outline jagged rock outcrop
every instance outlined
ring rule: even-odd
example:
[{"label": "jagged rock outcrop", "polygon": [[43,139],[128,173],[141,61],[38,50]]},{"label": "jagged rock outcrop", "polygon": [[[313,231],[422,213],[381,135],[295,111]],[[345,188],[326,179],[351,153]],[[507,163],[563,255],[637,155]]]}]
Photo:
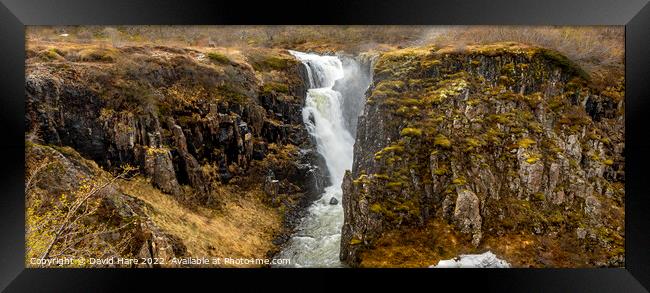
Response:
[{"label": "jagged rock outcrop", "polygon": [[[341,260],[353,266],[363,265],[364,256],[372,256],[378,242],[389,243],[389,231],[412,231],[419,234],[426,227],[444,227],[427,223],[448,222],[456,232],[436,231],[431,232],[471,254],[490,247],[516,266],[621,266],[623,261],[624,155],[623,79],[602,89],[592,86],[585,72],[565,57],[554,51],[513,43],[469,46],[461,49],[428,47],[411,48],[383,53],[377,61],[363,114],[359,119],[352,172],[346,174],[343,184],[343,204],[345,215],[341,244]],[[532,245],[538,248],[521,248],[525,253],[517,255],[503,245],[511,241],[520,246]],[[452,239],[457,231],[464,237]]]},{"label": "jagged rock outcrop", "polygon": [[[254,51],[245,56],[247,61],[218,62],[198,51],[160,47],[129,47],[110,50],[111,58],[94,62],[80,62],[73,58],[77,49],[56,51],[64,57],[57,61],[39,59],[38,54],[27,60],[26,87],[26,131],[37,133],[45,143],[70,146],[109,169],[118,167],[126,163],[142,167],[143,173],[152,179],[152,184],[165,192],[175,195],[182,193],[181,185],[189,185],[201,203],[210,204],[220,201],[211,191],[211,184],[227,183],[237,176],[252,176],[248,173],[253,160],[262,161],[268,157],[270,145],[282,146],[293,145],[305,150],[314,149],[302,123],[301,112],[306,90],[304,79],[306,75],[305,68],[285,51]],[[290,163],[293,167],[277,174],[279,180],[286,179],[294,186],[300,186],[296,192],[312,195],[319,192],[313,187],[322,175],[318,167],[318,157],[306,153]],[[98,49],[97,54],[107,53]]]},{"label": "jagged rock outcrop", "polygon": [[174,167],[170,151],[164,148],[147,148],[144,155],[144,166],[145,174],[151,177],[153,185],[163,191],[170,194],[177,195],[181,192],[180,186],[176,178]]},{"label": "jagged rock outcrop", "polygon": [[206,179],[202,168],[194,156],[188,151],[186,139],[184,135],[181,127],[175,124],[172,118],[170,118],[169,122],[176,148],[175,149],[178,153],[184,164],[184,169],[190,184],[202,197],[201,202],[205,202],[210,200],[210,187],[211,183]]},{"label": "jagged rock outcrop", "polygon": [[[153,186],[179,200],[212,208],[222,208],[225,203],[217,187],[221,185],[239,186],[243,193],[249,190],[261,190],[266,174],[272,170],[276,191],[266,193],[264,201],[270,203],[283,217],[286,229],[278,237],[277,245],[284,241],[301,218],[307,205],[323,191],[325,179],[324,164],[303,124],[301,112],[305,99],[307,74],[304,66],[284,50],[272,49],[253,49],[233,55],[177,48],[142,46],[102,49],[90,44],[57,48],[57,59],[41,58],[42,53],[52,49],[40,45],[30,46],[26,68],[26,131],[39,138],[43,144],[72,147],[83,156],[96,162],[106,170],[114,170],[125,164],[139,167],[141,174],[149,178]],[[79,53],[89,53],[108,58],[78,59]],[[149,244],[161,247],[169,246],[162,241]]]},{"label": "jagged rock outcrop", "polygon": [[481,223],[482,219],[480,213],[480,203],[479,199],[474,192],[464,189],[459,192],[456,201],[453,216],[454,221],[462,233],[467,233],[472,235],[472,244],[477,247],[481,238]]}]

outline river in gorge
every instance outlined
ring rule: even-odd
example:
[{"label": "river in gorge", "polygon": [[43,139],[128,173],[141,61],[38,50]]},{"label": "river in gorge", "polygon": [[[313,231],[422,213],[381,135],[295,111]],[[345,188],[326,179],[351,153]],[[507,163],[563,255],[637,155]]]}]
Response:
[{"label": "river in gorge", "polygon": [[[344,266],[339,260],[341,229],[344,220],[343,214],[341,185],[345,171],[351,169],[353,160],[354,130],[356,120],[345,116],[358,115],[364,98],[363,93],[367,88],[370,81],[369,74],[359,68],[363,67],[353,58],[342,59],[341,57],[320,55],[288,51],[304,64],[307,69],[309,84],[304,107],[302,111],[303,121],[309,133],[315,140],[319,154],[324,158],[329,176],[329,183],[320,198],[311,204],[306,215],[296,229],[294,234],[275,259],[290,259],[290,267],[339,267]],[[356,107],[354,111],[349,110]]]}]

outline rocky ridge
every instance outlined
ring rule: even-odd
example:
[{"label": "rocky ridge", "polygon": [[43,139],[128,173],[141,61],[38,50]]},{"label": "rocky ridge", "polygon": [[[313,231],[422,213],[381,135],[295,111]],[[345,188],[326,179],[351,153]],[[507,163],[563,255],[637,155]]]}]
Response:
[{"label": "rocky ridge", "polygon": [[345,215],[341,244],[341,260],[352,266],[401,266],[405,263],[372,261],[394,255],[399,246],[394,239],[396,231],[408,231],[413,235],[422,235],[425,246],[415,249],[433,260],[451,258],[461,253],[483,252],[490,249],[515,266],[623,266],[624,213],[624,79],[604,89],[592,88],[587,74],[571,61],[555,51],[513,43],[499,43],[461,48],[435,47],[410,48],[382,53],[374,68],[374,77],[363,113],[359,120],[352,171],[346,174],[343,185],[343,203]]},{"label": "rocky ridge", "polygon": [[201,50],[154,46],[108,48],[79,44],[36,44],[27,49],[25,126],[29,137],[36,144],[70,147],[108,171],[118,170],[123,163],[138,167],[141,175],[149,179],[153,186],[189,205],[197,205],[219,209],[224,205],[224,196],[219,194],[221,185],[238,186],[244,190],[265,190],[265,202],[282,212],[287,229],[277,237],[276,245],[284,242],[300,218],[305,207],[323,188],[324,173],[319,166],[320,158],[302,123],[300,114],[306,92],[304,67],[284,50],[252,49],[245,52],[217,49]]}]

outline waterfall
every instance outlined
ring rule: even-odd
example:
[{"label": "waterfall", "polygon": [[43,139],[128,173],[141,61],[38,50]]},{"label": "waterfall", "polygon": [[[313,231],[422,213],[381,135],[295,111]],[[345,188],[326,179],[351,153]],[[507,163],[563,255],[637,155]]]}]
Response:
[{"label": "waterfall", "polygon": [[[363,96],[357,97],[344,97],[340,92],[333,89],[336,83],[344,79],[345,72],[341,60],[335,56],[324,56],[293,51],[288,51],[306,66],[310,85],[302,113],[304,123],[309,134],[316,140],[317,150],[324,158],[330,179],[329,186],[325,188],[323,196],[309,207],[307,214],[297,228],[296,232],[276,258],[292,259],[289,266],[298,267],[337,267],[342,265],[339,260],[341,229],[343,222],[342,194],[341,185],[345,171],[352,168],[354,139],[347,128],[342,107],[344,98],[363,98]],[[338,204],[329,204],[333,197],[337,200]]]}]

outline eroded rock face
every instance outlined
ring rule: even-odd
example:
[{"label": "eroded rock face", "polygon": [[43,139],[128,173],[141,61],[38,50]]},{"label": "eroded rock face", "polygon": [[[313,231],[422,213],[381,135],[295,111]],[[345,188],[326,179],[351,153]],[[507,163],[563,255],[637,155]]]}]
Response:
[{"label": "eroded rock face", "polygon": [[348,97],[342,101],[342,109],[346,127],[354,138],[356,135],[356,129],[358,122],[358,118],[362,113],[365,103],[365,99],[354,97],[364,97],[367,88],[364,86],[370,84],[372,76],[372,64],[376,59],[376,55],[372,54],[361,54],[357,56],[339,56],[346,70],[344,77],[336,82],[333,89],[341,93],[343,97]]},{"label": "eroded rock face", "polygon": [[[308,154],[314,147],[302,123],[301,112],[306,90],[305,83],[306,73],[303,65],[285,52],[271,52],[277,58],[287,58],[287,67],[270,75],[261,68],[239,63],[217,64],[197,57],[201,53],[190,50],[171,50],[161,47],[123,49],[116,51],[124,62],[108,62],[96,64],[68,61],[63,64],[43,61],[37,58],[27,60],[26,85],[26,130],[38,134],[44,143],[69,146],[108,169],[118,168],[124,164],[137,165],[158,189],[173,195],[180,195],[182,185],[188,185],[203,204],[218,203],[219,194],[212,194],[211,184],[229,182],[234,179],[262,176],[268,171],[255,167],[250,171],[254,161],[258,161],[268,169],[282,165],[286,170],[276,173],[279,181],[288,180],[287,184],[300,187],[286,192],[309,196],[322,190],[318,157]],[[305,155],[294,154],[300,158],[274,156],[274,162],[265,162],[269,157],[283,151],[285,147],[304,150]],[[291,160],[279,165],[278,160]],[[143,53],[151,57],[145,59]]]},{"label": "eroded rock face", "polygon": [[453,216],[455,222],[462,233],[467,233],[472,235],[472,244],[477,247],[481,238],[481,226],[480,203],[479,198],[471,190],[464,189],[458,193]]},{"label": "eroded rock face", "polygon": [[[160,47],[130,47],[111,49],[116,58],[100,62],[81,62],[68,56],[54,62],[41,59],[34,55],[26,60],[26,131],[35,134],[43,144],[72,147],[86,158],[91,159],[108,171],[119,170],[124,163],[138,167],[141,174],[151,179],[152,185],[164,192],[183,200],[213,208],[223,207],[223,195],[215,191],[215,185],[232,184],[247,190],[261,188],[267,173],[272,170],[276,184],[268,188],[263,201],[269,203],[283,215],[287,234],[298,223],[306,207],[323,190],[326,181],[323,162],[303,125],[301,111],[305,100],[307,73],[304,66],[284,50],[260,49],[230,62],[213,62],[200,51]],[[154,246],[163,251],[170,245],[152,235],[149,247],[141,252],[156,256]],[[264,58],[283,61],[278,66],[268,67]],[[278,246],[287,237],[279,237]]]},{"label": "eroded rock face", "polygon": [[152,184],[164,192],[175,195],[180,194],[180,187],[177,181],[170,151],[168,149],[160,148],[149,148],[145,151],[144,158],[144,165],[145,173],[152,178]]},{"label": "eroded rock face", "polygon": [[174,142],[179,155],[184,163],[184,169],[190,184],[199,194],[202,202],[210,201],[210,192],[211,182],[208,181],[201,166],[193,155],[188,151],[187,144],[182,128],[174,123],[173,119],[170,118],[169,123],[172,130]]},{"label": "eroded rock face", "polygon": [[[623,100],[617,99],[624,90],[622,82],[609,87],[621,92],[616,95],[592,88],[578,67],[556,52],[516,44],[467,47],[463,52],[447,48],[413,48],[383,53],[375,65],[373,82],[367,94],[367,101],[358,123],[353,169],[343,182],[344,225],[342,230],[341,259],[354,267],[363,261],[363,253],[373,254],[375,244],[387,231],[413,229],[433,220],[452,223],[457,232],[467,236],[459,245],[480,250],[485,241],[528,235],[530,243],[575,243],[574,257],[583,263],[618,265],[623,250],[624,148]],[[573,265],[545,255],[528,261],[527,265]],[[559,244],[543,244],[552,250],[561,250]],[[602,209],[607,209],[612,217],[604,216]]]}]

